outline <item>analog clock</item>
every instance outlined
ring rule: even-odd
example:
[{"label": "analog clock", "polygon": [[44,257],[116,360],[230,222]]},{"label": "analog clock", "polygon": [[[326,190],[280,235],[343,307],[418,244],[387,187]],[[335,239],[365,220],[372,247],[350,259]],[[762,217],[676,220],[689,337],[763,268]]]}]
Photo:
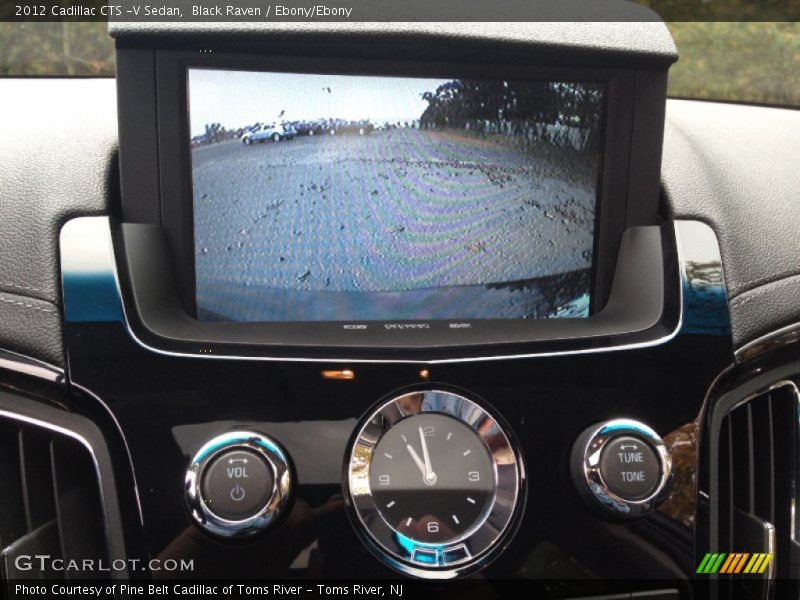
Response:
[{"label": "analog clock", "polygon": [[483,566],[497,554],[512,529],[519,508],[523,481],[521,460],[509,437],[497,420],[475,401],[450,391],[428,390],[403,394],[383,403],[366,417],[348,454],[347,475],[348,499],[355,516],[356,527],[376,554],[392,567],[402,572],[423,577],[451,577],[471,572]]}]

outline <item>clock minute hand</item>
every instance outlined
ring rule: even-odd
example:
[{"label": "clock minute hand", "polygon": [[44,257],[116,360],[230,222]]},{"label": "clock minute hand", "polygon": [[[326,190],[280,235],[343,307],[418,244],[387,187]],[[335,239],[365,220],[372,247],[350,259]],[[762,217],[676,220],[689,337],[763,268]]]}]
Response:
[{"label": "clock minute hand", "polygon": [[430,457],[424,432],[421,426],[419,430],[424,459],[424,465],[425,469],[424,478],[426,484],[431,485],[435,483],[437,478],[435,473],[432,468],[431,464]]}]

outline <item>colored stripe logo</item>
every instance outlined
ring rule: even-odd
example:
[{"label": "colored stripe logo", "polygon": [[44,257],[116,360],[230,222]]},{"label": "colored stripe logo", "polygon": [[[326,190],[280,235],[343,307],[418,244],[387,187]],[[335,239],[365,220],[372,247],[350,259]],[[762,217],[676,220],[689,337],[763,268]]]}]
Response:
[{"label": "colored stripe logo", "polygon": [[771,562],[773,557],[773,553],[706,553],[703,559],[697,568],[696,573],[701,574],[763,574]]}]

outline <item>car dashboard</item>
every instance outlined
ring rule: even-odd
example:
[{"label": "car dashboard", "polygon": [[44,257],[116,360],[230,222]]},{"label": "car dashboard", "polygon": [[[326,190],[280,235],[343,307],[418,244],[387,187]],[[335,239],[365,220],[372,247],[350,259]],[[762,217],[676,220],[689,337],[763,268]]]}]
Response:
[{"label": "car dashboard", "polygon": [[[666,98],[666,81],[677,52],[664,24],[410,24],[207,26],[112,24],[117,46],[117,80],[0,80],[5,109],[0,118],[0,439],[2,572],[9,585],[42,577],[62,580],[100,578],[202,594],[229,583],[259,593],[372,593],[353,583],[384,586],[385,592],[506,594],[521,589],[555,598],[649,598],[797,597],[797,526],[800,279],[797,202],[800,114],[792,110]],[[515,100],[495,119],[454,93],[470,86],[486,104],[499,93]],[[89,558],[114,567],[104,572],[63,567]],[[532,99],[558,105],[550,118]],[[32,566],[29,556],[61,558]]]}]

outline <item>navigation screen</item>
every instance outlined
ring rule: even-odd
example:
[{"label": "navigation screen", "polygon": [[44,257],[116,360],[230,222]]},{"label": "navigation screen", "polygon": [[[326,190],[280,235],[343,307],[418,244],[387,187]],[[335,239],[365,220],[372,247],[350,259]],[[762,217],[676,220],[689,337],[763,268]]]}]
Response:
[{"label": "navigation screen", "polygon": [[188,71],[189,120],[192,173],[197,317],[202,320],[264,322],[400,320],[528,319],[589,316],[595,219],[604,126],[604,84],[556,81],[420,78],[192,69]]}]

